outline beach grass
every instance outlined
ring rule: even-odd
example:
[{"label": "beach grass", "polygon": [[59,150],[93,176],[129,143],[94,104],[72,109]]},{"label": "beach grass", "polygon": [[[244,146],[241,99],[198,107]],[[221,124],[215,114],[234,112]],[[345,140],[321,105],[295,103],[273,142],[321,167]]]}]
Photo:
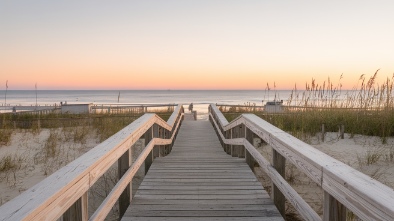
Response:
[{"label": "beach grass", "polygon": [[329,79],[319,85],[313,78],[310,84],[306,83],[306,88],[303,92],[298,92],[295,86],[286,105],[283,106],[283,111],[278,113],[267,113],[262,111],[253,104],[245,104],[242,108],[219,106],[219,108],[224,114],[228,121],[231,121],[243,113],[253,113],[265,120],[285,131],[299,138],[308,135],[315,135],[321,132],[323,123],[325,132],[338,132],[341,125],[345,126],[345,131],[352,136],[356,134],[381,137],[383,143],[387,142],[387,137],[394,136],[394,97],[393,92],[394,78],[388,78],[381,84],[376,83],[378,71],[368,79],[362,74],[353,90],[343,90],[340,81],[335,84]]}]

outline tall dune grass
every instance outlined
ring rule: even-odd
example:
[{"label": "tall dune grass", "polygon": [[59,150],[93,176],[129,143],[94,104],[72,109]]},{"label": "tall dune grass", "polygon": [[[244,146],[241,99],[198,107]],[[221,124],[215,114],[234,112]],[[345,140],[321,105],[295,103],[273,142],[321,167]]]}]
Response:
[{"label": "tall dune grass", "polygon": [[[378,70],[368,79],[365,75],[361,75],[356,84],[351,90],[343,90],[341,82],[342,75],[337,83],[333,83],[330,79],[319,84],[313,78],[310,83],[306,83],[305,90],[299,91],[295,86],[283,109],[283,113],[277,113],[271,114],[258,111],[249,111],[256,110],[252,107],[248,108],[239,108],[237,113],[226,112],[225,115],[229,121],[235,118],[242,112],[252,112],[276,126],[300,138],[306,134],[313,135],[321,131],[322,125],[324,123],[326,132],[338,132],[340,124],[345,126],[345,132],[352,135],[357,134],[381,137],[384,144],[386,141],[387,137],[394,136],[394,96],[393,91],[394,81],[394,77],[388,78],[382,83],[377,83]],[[226,108],[218,107],[222,110],[226,110]]]}]

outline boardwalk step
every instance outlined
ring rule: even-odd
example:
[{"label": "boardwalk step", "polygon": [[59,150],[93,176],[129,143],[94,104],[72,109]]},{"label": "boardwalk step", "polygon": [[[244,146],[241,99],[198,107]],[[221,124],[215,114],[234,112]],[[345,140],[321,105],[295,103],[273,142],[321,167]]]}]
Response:
[{"label": "boardwalk step", "polygon": [[213,220],[221,221],[254,220],[283,220],[269,196],[243,159],[232,157],[224,152],[211,124],[207,121],[184,121],[181,127],[171,153],[165,157],[155,159],[134,197],[130,206],[122,218],[123,221],[134,220],[140,221],[153,220],[194,220],[198,221]]}]

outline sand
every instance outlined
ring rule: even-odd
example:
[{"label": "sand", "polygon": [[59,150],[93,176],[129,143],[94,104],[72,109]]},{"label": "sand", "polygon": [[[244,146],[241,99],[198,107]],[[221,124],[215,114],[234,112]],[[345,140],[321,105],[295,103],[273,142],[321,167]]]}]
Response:
[{"label": "sand", "polygon": [[[345,134],[345,139],[340,139],[338,133],[326,133],[326,137],[324,142],[319,140],[320,135],[306,138],[306,142],[317,149],[338,160],[366,174],[392,188],[394,188],[394,138],[389,138],[386,144],[382,144],[381,138],[376,137],[356,135],[352,137],[350,134]],[[286,168],[286,179],[290,184],[315,211],[321,216],[323,212],[323,190],[304,174],[299,171],[295,166],[287,163]],[[271,182],[267,175],[266,176],[260,167],[255,167],[255,173],[263,185],[270,193],[271,187]],[[263,145],[257,148],[262,155],[267,159],[271,159],[271,147],[268,145]],[[292,213],[297,217],[296,211],[287,205],[287,212]],[[373,159],[377,159],[375,163]]]},{"label": "sand", "polygon": [[[35,134],[30,130],[15,130],[12,135],[11,142],[7,145],[0,146],[0,161],[9,155],[17,164],[12,169],[0,173],[0,205],[12,199],[25,190],[31,187],[49,175],[97,145],[99,141],[96,132],[90,131],[82,140],[74,141],[75,130],[67,128],[64,129],[42,129]],[[386,144],[382,144],[381,138],[357,135],[352,137],[345,133],[345,139],[340,139],[337,133],[327,133],[324,142],[319,141],[318,136],[307,137],[306,142],[325,153],[393,188],[394,188],[394,138],[389,138]],[[323,192],[321,188],[291,165],[286,167],[287,180],[295,189],[318,213],[322,215],[322,208]],[[114,165],[103,178],[98,181],[89,192],[90,212],[94,211],[108,192],[102,190],[102,185],[113,186],[116,181],[116,165]],[[264,186],[270,191],[271,182],[259,168],[255,168],[255,172]],[[256,148],[270,160],[271,148],[267,145]],[[143,177],[143,168],[133,181],[133,192],[136,190]],[[135,145],[136,150],[133,157],[137,157],[143,146],[143,139]],[[55,153],[51,154],[50,148],[52,143],[56,144]],[[377,162],[371,162],[371,156],[378,156]],[[289,207],[288,212],[295,212]],[[116,214],[116,207],[112,213]]]},{"label": "sand", "polygon": [[[0,172],[0,204],[3,204],[37,183],[68,163],[80,156],[98,144],[98,140],[93,133],[87,135],[85,139],[80,142],[74,142],[73,134],[73,130],[65,129],[42,129],[38,132],[34,133],[30,130],[15,130],[12,135],[11,142],[7,145],[0,146],[0,160],[10,156],[14,163],[14,167],[4,172]],[[51,139],[47,139],[51,136]]]}]

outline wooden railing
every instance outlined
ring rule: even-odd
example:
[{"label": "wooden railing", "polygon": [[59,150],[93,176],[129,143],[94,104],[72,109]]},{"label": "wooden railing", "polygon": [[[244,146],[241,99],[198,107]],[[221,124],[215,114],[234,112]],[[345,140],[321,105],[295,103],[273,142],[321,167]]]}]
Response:
[{"label": "wooden railing", "polygon": [[[234,156],[245,157],[248,164],[253,167],[255,160],[270,178],[273,184],[273,199],[280,212],[284,215],[285,199],[290,202],[305,220],[322,220],[326,221],[337,220],[346,220],[346,209],[352,211],[355,215],[364,220],[394,220],[394,190],[341,162],[323,153],[283,131],[279,129],[253,114],[243,114],[230,123],[226,119],[214,104],[209,106],[210,120],[214,126],[225,151]],[[286,160],[293,164],[324,190],[323,219],[319,216],[285,180],[285,164]],[[264,158],[252,145],[254,138],[260,138],[272,147],[272,158],[271,162]]]},{"label": "wooden railing", "polygon": [[[330,107],[320,106],[322,107],[316,106],[296,106],[284,105],[280,105],[282,111],[278,113],[270,113],[273,114],[279,114],[283,113],[287,114],[291,114],[304,111],[317,111],[336,110],[351,111],[364,113],[365,112],[380,111],[384,111],[393,108],[383,107],[374,107],[370,106],[362,108],[363,107]],[[265,110],[265,105],[258,105],[254,104],[246,105],[219,104],[215,104],[218,108],[218,109],[223,111],[224,112],[234,113],[245,112],[264,112]]]},{"label": "wooden railing", "polygon": [[90,107],[90,113],[111,113],[115,114],[122,113],[144,113],[155,112],[155,109],[160,109],[164,110],[173,111],[176,106],[179,106],[176,104],[96,104]]},{"label": "wooden railing", "polygon": [[[182,105],[178,105],[166,123],[161,118],[154,114],[145,114],[117,133],[72,162],[54,173],[44,180],[31,188],[27,190],[17,197],[0,207],[0,220],[55,220],[62,217],[65,220],[104,220],[107,215],[115,203],[119,198],[119,208],[121,217],[129,205],[131,198],[131,181],[136,172],[142,164],[145,164],[145,172],[149,169],[154,157],[163,156],[171,151],[172,146],[183,118],[183,109]],[[90,187],[117,161],[120,180],[118,182],[100,206],[90,218],[88,216],[88,199],[87,194]],[[131,148],[136,141],[141,138],[145,138],[146,146],[135,162],[132,164],[132,152]]]}]

